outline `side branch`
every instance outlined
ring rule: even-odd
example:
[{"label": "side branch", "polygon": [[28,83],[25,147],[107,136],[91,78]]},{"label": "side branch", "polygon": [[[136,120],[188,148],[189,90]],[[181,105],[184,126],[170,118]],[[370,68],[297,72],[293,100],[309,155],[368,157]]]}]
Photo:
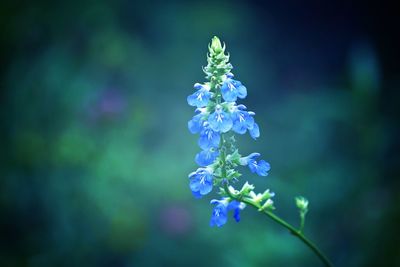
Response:
[{"label": "side branch", "polygon": [[[290,233],[297,237],[312,250],[327,267],[333,267],[333,265],[330,261],[312,241],[305,237],[301,230],[297,229],[270,211],[266,210],[261,210],[261,212],[282,226],[289,230]],[[229,197],[238,201],[240,201],[249,205],[257,209],[258,211],[261,208],[259,204],[247,198],[238,197],[231,194],[227,185],[225,185],[225,191],[229,196]]]}]

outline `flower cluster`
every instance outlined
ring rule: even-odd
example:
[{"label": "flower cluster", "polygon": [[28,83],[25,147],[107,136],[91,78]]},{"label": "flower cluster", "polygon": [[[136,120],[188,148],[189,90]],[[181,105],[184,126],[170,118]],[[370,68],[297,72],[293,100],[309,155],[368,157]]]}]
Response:
[{"label": "flower cluster", "polygon": [[244,99],[247,95],[247,89],[241,82],[235,79],[232,71],[232,66],[229,62],[229,55],[225,54],[225,45],[222,46],[218,38],[214,37],[209,47],[209,52],[207,56],[208,65],[202,69],[206,75],[207,82],[194,84],[195,92],[186,98],[189,105],[195,107],[195,114],[188,124],[189,131],[194,134],[199,134],[198,144],[201,150],[195,157],[195,161],[200,167],[195,171],[189,174],[189,183],[192,194],[198,199],[208,194],[217,186],[221,187],[219,193],[223,197],[219,200],[212,200],[211,204],[215,205],[212,214],[210,225],[220,227],[226,223],[228,211],[233,210],[235,219],[239,222],[239,211],[245,207],[245,201],[238,201],[231,197],[240,195],[240,199],[251,201],[260,205],[260,209],[273,209],[273,203],[271,199],[274,194],[267,191],[262,194],[257,194],[251,191],[255,188],[246,182],[241,191],[235,190],[232,186],[241,175],[236,168],[240,165],[248,167],[252,173],[262,176],[267,176],[270,169],[270,164],[263,160],[259,160],[260,154],[255,152],[243,158],[235,145],[235,134],[244,135],[247,131],[253,139],[259,138],[260,134],[259,126],[254,119],[255,113],[247,110],[246,106],[235,103],[240,99]]}]

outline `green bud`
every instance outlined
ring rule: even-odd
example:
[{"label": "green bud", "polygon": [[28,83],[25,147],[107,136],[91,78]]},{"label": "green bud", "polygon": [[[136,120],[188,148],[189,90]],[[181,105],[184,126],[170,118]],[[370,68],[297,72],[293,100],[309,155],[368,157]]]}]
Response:
[{"label": "green bud", "polygon": [[256,203],[261,203],[261,202],[269,199],[275,195],[275,193],[269,191],[269,188],[262,193],[257,193],[257,194],[253,191],[249,192],[249,194],[248,196]]},{"label": "green bud", "polygon": [[229,180],[236,179],[240,177],[242,175],[239,172],[233,169],[229,169],[227,172],[227,174],[226,178]]},{"label": "green bud", "polygon": [[275,193],[274,192],[270,192],[270,191],[268,188],[267,191],[266,189],[262,195],[262,200],[265,200],[275,196]]},{"label": "green bud", "polygon": [[226,159],[229,162],[235,165],[235,166],[238,165],[240,160],[241,156],[236,148],[233,153],[228,155]]},{"label": "green bud", "polygon": [[220,187],[219,190],[218,194],[220,194],[222,196],[227,196],[227,194],[226,190],[222,187]]},{"label": "green bud", "polygon": [[296,204],[296,205],[300,210],[302,212],[306,212],[308,209],[308,203],[309,203],[307,199],[301,196],[295,198]]},{"label": "green bud", "polygon": [[248,195],[251,199],[253,201],[256,203],[260,204],[262,201],[262,194],[258,193],[257,195],[254,191],[250,191]]},{"label": "green bud", "polygon": [[228,189],[230,194],[236,197],[239,196],[240,192],[233,187],[234,186],[229,186]]},{"label": "green bud", "polygon": [[254,191],[251,191],[255,188],[254,185],[250,184],[246,181],[246,183],[245,183],[240,191],[241,194],[246,196],[247,195],[252,192]]},{"label": "green bud", "polygon": [[264,203],[258,210],[261,211],[267,210],[271,211],[275,209],[274,205],[273,207],[273,203],[272,199],[267,199]]},{"label": "green bud", "polygon": [[212,82],[211,87],[215,89],[216,87],[221,85],[226,74],[230,72],[233,66],[229,62],[229,55],[225,55],[225,44],[221,44],[221,42],[218,37],[214,36],[208,46],[209,52],[207,55],[207,66],[203,68],[204,73],[206,74],[206,78]]},{"label": "green bud", "polygon": [[214,36],[212,39],[211,46],[211,50],[212,50],[217,53],[221,52],[222,50],[223,52],[223,49],[220,41],[218,37]]}]

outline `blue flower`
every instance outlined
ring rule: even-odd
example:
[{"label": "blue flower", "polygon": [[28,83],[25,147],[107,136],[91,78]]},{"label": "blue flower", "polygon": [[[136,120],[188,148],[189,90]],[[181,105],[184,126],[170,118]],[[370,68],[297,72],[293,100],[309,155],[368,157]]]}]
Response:
[{"label": "blue flower", "polygon": [[210,222],[210,226],[215,226],[215,225],[219,227],[223,226],[227,221],[227,217],[229,209],[230,210],[234,210],[234,217],[237,222],[241,221],[240,220],[239,211],[245,208],[245,204],[244,203],[233,200],[234,201],[229,202],[229,198],[224,198],[220,200],[215,200],[215,199],[210,202],[212,204],[216,204],[216,205],[213,210]]},{"label": "blue flower", "polygon": [[198,153],[195,158],[195,162],[199,165],[204,167],[209,165],[213,163],[216,158],[218,157],[219,153],[219,151],[213,148],[211,148],[207,150],[204,150]]},{"label": "blue flower", "polygon": [[217,132],[225,133],[229,131],[232,127],[233,123],[229,113],[225,112],[221,106],[217,105],[214,113],[210,114],[208,121],[211,128],[213,130]]},{"label": "blue flower", "polygon": [[244,105],[240,105],[236,107],[236,108],[232,113],[233,126],[232,128],[236,133],[243,134],[248,130],[246,129],[253,129],[254,127],[254,119],[251,115],[255,114],[254,113],[245,111],[246,107]]},{"label": "blue flower", "polygon": [[238,97],[242,99],[246,97],[247,95],[247,90],[245,86],[243,86],[241,82],[230,78],[227,78],[221,87],[221,92],[223,97],[225,101],[230,102],[234,102],[237,100],[237,96]]},{"label": "blue flower", "polygon": [[241,157],[239,161],[241,165],[245,166],[248,165],[250,160],[254,160],[256,158],[260,156],[260,153],[254,152],[256,153],[251,153],[251,154],[245,157]]},{"label": "blue flower", "polygon": [[200,132],[202,130],[204,121],[202,120],[203,114],[200,114],[202,113],[196,115],[189,121],[188,122],[188,127],[189,131],[193,134]]},{"label": "blue flower", "polygon": [[220,140],[220,135],[219,133],[214,131],[208,126],[206,127],[204,127],[202,131],[200,133],[200,137],[198,141],[199,146],[204,150],[206,150],[213,147],[216,148],[219,146]]},{"label": "blue flower", "polygon": [[240,160],[239,161],[241,165],[248,165],[249,168],[251,172],[256,173],[260,176],[267,176],[268,174],[268,172],[271,168],[269,163],[263,160],[261,160],[257,162],[255,159],[261,155],[258,153],[253,153],[249,155],[250,156],[240,158]]},{"label": "blue flower", "polygon": [[228,214],[227,206],[225,203],[221,203],[221,202],[217,200],[213,200],[212,199],[211,204],[217,204],[214,208],[212,214],[210,222],[210,226],[214,226],[215,225],[219,227],[223,226],[227,221],[227,212]]},{"label": "blue flower", "polygon": [[200,199],[202,196],[199,191],[193,192],[192,190],[192,194],[196,199]]},{"label": "blue flower", "polygon": [[249,128],[249,132],[251,136],[254,140],[260,136],[260,132],[258,124],[254,122],[253,127],[251,128]]},{"label": "blue flower", "polygon": [[212,96],[212,94],[208,85],[203,85],[199,83],[196,83],[194,86],[195,89],[197,89],[197,91],[191,95],[190,94],[187,98],[187,101],[190,106],[203,107],[207,106],[207,105],[209,101]]},{"label": "blue flower", "polygon": [[194,196],[198,198],[207,194],[212,191],[213,185],[213,177],[209,169],[205,168],[200,168],[190,174],[189,173],[190,184],[190,188]]},{"label": "blue flower", "polygon": [[268,174],[268,172],[271,168],[269,163],[264,160],[260,160],[258,163],[256,160],[250,160],[248,164],[249,168],[252,171],[250,172],[256,173],[260,176],[267,176]]}]

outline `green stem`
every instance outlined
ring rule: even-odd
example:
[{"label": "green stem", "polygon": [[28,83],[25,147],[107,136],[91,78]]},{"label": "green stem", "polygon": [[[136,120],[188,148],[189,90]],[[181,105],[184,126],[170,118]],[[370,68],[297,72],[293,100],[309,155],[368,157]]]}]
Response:
[{"label": "green stem", "polygon": [[[270,211],[266,210],[262,210],[263,213],[276,222],[290,231],[290,233],[296,236],[297,237],[312,250],[327,267],[333,267],[333,265],[325,255],[321,252],[316,245],[307,238],[306,238],[302,232],[291,225]],[[249,199],[245,198],[240,198],[233,195],[230,192],[227,185],[225,185],[225,190],[229,196],[233,199],[240,201],[249,205],[252,206],[258,210],[260,209],[260,204],[257,203]]]},{"label": "green stem", "polygon": [[[291,233],[297,237],[311,249],[320,259],[327,267],[332,267],[333,265],[329,260],[314,243],[304,236],[304,234],[300,231],[296,229],[285,221],[276,215],[271,212],[267,211],[264,210],[263,213],[270,217],[274,221],[288,229]],[[248,202],[245,203],[249,204]]]},{"label": "green stem", "polygon": [[300,226],[299,230],[301,234],[302,233],[304,228],[305,220],[305,212],[301,211],[300,212]]}]

